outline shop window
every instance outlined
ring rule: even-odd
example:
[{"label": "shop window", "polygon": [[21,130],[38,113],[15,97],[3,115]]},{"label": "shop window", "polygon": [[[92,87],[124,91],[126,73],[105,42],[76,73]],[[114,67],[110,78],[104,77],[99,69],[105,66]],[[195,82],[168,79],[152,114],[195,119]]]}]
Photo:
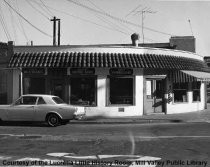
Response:
[{"label": "shop window", "polygon": [[45,79],[43,78],[24,78],[24,84],[23,82],[24,89],[23,87],[24,93],[25,94],[45,94]]},{"label": "shop window", "polygon": [[201,82],[194,82],[192,83],[193,95],[193,101],[201,101],[200,94],[200,90]]},{"label": "shop window", "polygon": [[187,92],[188,88],[188,83],[174,83],[173,85],[174,101],[175,102],[187,102],[188,100]]},{"label": "shop window", "polygon": [[110,77],[109,80],[109,104],[124,104],[133,105],[133,97],[134,99],[133,92],[133,78],[115,77]]},{"label": "shop window", "polygon": [[72,77],[71,80],[71,90],[70,103],[74,105],[89,106],[96,106],[96,89],[97,91],[96,82],[96,78],[94,77]]}]

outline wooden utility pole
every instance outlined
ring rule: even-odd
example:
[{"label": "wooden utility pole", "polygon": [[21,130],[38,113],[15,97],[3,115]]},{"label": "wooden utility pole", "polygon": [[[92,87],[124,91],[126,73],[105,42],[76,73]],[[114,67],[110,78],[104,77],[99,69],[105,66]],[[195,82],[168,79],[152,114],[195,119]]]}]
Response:
[{"label": "wooden utility pole", "polygon": [[60,45],[60,19],[57,19],[54,15],[53,19],[49,20],[52,21],[53,21],[53,46],[56,46],[56,23],[58,20],[58,45]]},{"label": "wooden utility pole", "polygon": [[58,21],[58,46],[60,46],[60,18]]}]

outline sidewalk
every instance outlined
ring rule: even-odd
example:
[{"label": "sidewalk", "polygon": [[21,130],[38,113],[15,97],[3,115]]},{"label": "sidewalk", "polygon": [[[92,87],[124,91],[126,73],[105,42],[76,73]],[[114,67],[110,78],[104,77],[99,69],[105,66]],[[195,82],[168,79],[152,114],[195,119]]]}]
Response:
[{"label": "sidewalk", "polygon": [[201,111],[194,112],[175,114],[167,114],[169,115],[161,114],[156,114],[133,117],[109,118],[99,117],[88,117],[82,120],[75,121],[71,121],[71,123],[80,124],[80,123],[93,124],[127,124],[134,123],[138,124],[143,123],[141,124],[148,123],[169,123],[196,122],[209,122],[210,124],[210,105],[209,103],[207,109]]}]

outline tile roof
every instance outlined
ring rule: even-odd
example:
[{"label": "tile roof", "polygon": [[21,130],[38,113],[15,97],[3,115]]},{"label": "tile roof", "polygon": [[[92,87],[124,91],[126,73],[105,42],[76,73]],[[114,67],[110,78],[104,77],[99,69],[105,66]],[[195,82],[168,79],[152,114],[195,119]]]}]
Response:
[{"label": "tile roof", "polygon": [[190,58],[180,57],[169,55],[144,54],[138,54],[116,53],[100,53],[78,52],[36,52],[32,53],[24,52],[26,53],[20,52],[22,53],[15,53],[11,58],[8,67],[13,68],[17,67],[32,68],[36,67],[41,68],[45,67],[52,68],[78,67],[82,68],[95,67],[104,68],[102,67],[113,68],[147,68],[168,69],[186,70],[209,71],[208,66],[202,61]]}]

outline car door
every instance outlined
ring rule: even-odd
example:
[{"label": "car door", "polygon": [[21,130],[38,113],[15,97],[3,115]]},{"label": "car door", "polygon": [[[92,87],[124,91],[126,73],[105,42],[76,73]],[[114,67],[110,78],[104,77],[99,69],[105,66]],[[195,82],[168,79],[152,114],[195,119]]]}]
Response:
[{"label": "car door", "polygon": [[36,104],[37,98],[38,97],[32,96],[24,96],[19,99],[12,105],[11,106],[8,112],[8,114],[9,120],[14,121],[33,121],[34,119],[34,115],[35,113],[34,108]]}]

